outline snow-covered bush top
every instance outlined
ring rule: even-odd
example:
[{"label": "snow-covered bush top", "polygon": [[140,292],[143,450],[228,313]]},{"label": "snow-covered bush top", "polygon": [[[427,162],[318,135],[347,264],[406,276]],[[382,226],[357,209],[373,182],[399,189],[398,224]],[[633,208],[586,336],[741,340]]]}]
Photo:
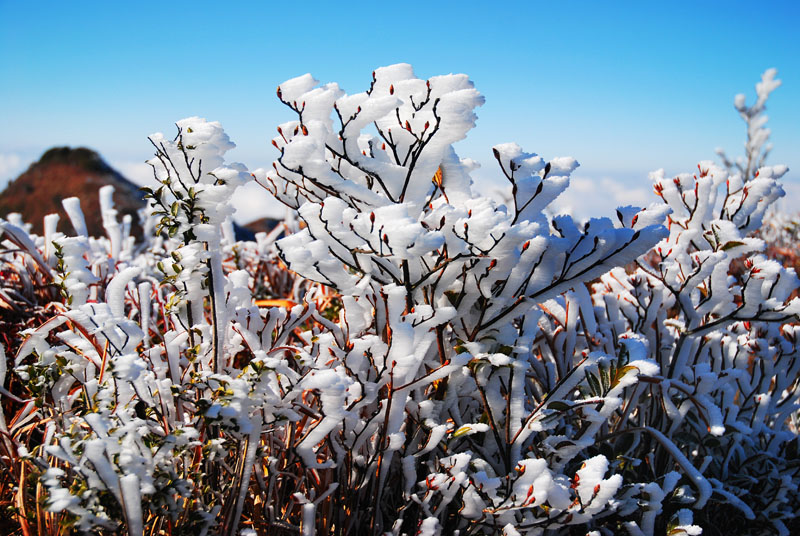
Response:
[{"label": "snow-covered bush top", "polygon": [[[102,195],[107,238],[87,237],[78,199],[63,203],[78,236],[63,236],[49,216],[44,237],[29,236],[18,222],[0,221],[5,265],[13,268],[2,299],[20,296],[35,308],[34,323],[9,348],[17,378],[3,391],[17,414],[0,420],[1,443],[21,480],[33,472],[43,491],[19,489],[17,521],[24,530],[126,530],[130,536],[149,534],[567,534],[579,527],[591,534],[699,534],[703,527],[747,522],[756,530],[789,531],[800,505],[797,447],[798,372],[796,274],[760,254],[765,243],[752,235],[782,191],[778,181],[786,167],[749,167],[762,159],[764,100],[778,82],[767,72],[753,107],[735,104],[749,124],[746,165],[701,163],[695,174],[653,175],[656,198],[649,208],[620,207],[614,217],[579,223],[565,215],[550,217],[546,208],[567,186],[578,162],[568,157],[545,159],[510,143],[493,147],[498,172],[509,182],[509,202],[503,206],[473,192],[470,177],[474,162],[459,158],[451,144],[466,137],[482,99],[464,74],[418,79],[407,64],[377,69],[366,92],[351,95],[306,75],[280,84],[277,95],[295,117],[277,129],[275,164],[252,175],[293,211],[276,230],[249,243],[233,241],[230,197],[251,175],[223,157],[233,145],[219,124],[194,117],[180,121],[175,139],[153,135],[155,179],[144,226],[155,233],[139,245],[129,236],[130,221],[118,222],[109,190]],[[40,492],[49,513],[33,513]]]}]

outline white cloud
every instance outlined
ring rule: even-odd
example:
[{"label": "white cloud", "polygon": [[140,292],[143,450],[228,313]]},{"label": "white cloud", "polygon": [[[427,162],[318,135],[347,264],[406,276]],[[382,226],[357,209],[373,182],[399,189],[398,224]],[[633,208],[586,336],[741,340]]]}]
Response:
[{"label": "white cloud", "polygon": [[261,218],[267,217],[278,219],[283,218],[286,212],[286,207],[274,199],[268,191],[255,182],[251,182],[237,189],[232,198],[232,202],[236,210],[234,218],[239,224],[245,224]]},{"label": "white cloud", "polygon": [[593,217],[614,217],[616,207],[630,205],[644,207],[657,200],[653,194],[649,184],[644,181],[640,181],[635,185],[605,177],[597,179],[575,176],[570,179],[570,187],[550,205],[555,213],[568,213],[581,220]]},{"label": "white cloud", "polygon": [[797,214],[800,210],[798,203],[800,199],[800,181],[793,179],[789,179],[780,181],[786,195],[777,201],[775,205],[780,212],[782,212],[793,215]]},{"label": "white cloud", "polygon": [[12,153],[0,153],[0,189],[4,188],[9,181],[15,178],[22,170],[22,159],[18,154]]},{"label": "white cloud", "polygon": [[154,186],[156,183],[153,176],[153,171],[151,166],[143,162],[137,161],[111,161],[110,166],[119,172],[123,176],[134,183],[140,186]]}]

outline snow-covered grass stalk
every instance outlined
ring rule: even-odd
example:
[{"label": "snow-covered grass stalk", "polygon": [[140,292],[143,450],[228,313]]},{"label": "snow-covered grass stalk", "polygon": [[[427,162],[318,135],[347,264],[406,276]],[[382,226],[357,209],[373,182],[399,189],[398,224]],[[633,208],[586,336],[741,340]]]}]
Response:
[{"label": "snow-covered grass stalk", "polygon": [[[620,207],[615,217],[579,222],[547,212],[579,164],[569,156],[545,159],[509,143],[493,147],[498,172],[508,183],[510,200],[505,206],[475,194],[471,186],[472,161],[459,158],[451,145],[467,136],[482,98],[464,74],[418,79],[407,64],[377,69],[366,92],[351,95],[307,75],[280,84],[277,95],[295,117],[279,126],[273,142],[279,153],[271,169],[252,172],[223,158],[233,145],[218,124],[195,118],[180,121],[175,139],[153,135],[155,180],[143,227],[155,233],[136,245],[114,210],[110,191],[103,191],[104,237],[86,237],[78,199],[64,203],[78,236],[56,234],[53,217],[43,238],[2,220],[3,300],[20,318],[3,342],[15,374],[7,374],[0,446],[16,489],[5,498],[22,534],[119,531],[129,534],[461,534],[694,534],[743,523],[755,530],[790,531],[798,510],[797,414],[798,378],[796,274],[761,254],[765,242],[756,236],[769,205],[784,193],[778,182],[785,167],[763,167],[764,100],[777,83],[768,71],[754,107],[736,106],[752,127],[742,170],[701,163],[696,174],[653,176],[656,198],[648,208]],[[232,242],[227,234],[233,189],[253,177],[292,210],[286,221],[254,242]]]}]

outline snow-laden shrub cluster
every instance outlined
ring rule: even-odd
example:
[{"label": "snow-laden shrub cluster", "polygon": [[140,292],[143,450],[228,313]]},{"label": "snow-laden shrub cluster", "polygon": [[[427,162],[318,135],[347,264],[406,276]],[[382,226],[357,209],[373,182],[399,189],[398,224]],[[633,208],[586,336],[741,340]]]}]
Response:
[{"label": "snow-laden shrub cluster", "polygon": [[[698,534],[728,525],[787,534],[800,505],[797,445],[799,301],[790,297],[799,284],[795,273],[761,254],[765,242],[752,236],[782,190],[778,182],[786,167],[763,167],[764,101],[777,82],[768,70],[752,108],[737,97],[736,105],[749,125],[746,165],[701,163],[696,173],[669,178],[654,173],[655,202],[648,208],[621,207],[615,217],[580,222],[546,212],[578,164],[571,158],[544,159],[511,143],[494,147],[494,157],[512,192],[505,206],[473,193],[469,174],[475,163],[458,157],[451,146],[470,130],[482,98],[463,74],[419,80],[406,64],[376,70],[367,92],[347,96],[336,84],[320,85],[308,75],[280,84],[277,95],[296,117],[278,128],[273,144],[280,152],[271,169],[252,172],[223,158],[232,145],[219,124],[192,117],[179,122],[175,139],[153,135],[155,187],[144,224],[153,234],[139,245],[129,235],[129,222],[119,222],[108,190],[102,198],[107,237],[86,237],[78,199],[63,203],[78,236],[56,234],[52,215],[43,237],[28,235],[21,221],[2,221],[3,263],[14,275],[5,295],[39,308],[41,320],[7,344],[14,369],[0,426],[5,463],[18,478],[12,514],[23,531],[125,531],[129,534],[573,534]],[[235,187],[256,179],[293,211],[284,224],[253,242],[234,242],[230,200]],[[731,264],[744,256],[743,269],[732,271]],[[43,291],[25,298],[35,281]]]}]

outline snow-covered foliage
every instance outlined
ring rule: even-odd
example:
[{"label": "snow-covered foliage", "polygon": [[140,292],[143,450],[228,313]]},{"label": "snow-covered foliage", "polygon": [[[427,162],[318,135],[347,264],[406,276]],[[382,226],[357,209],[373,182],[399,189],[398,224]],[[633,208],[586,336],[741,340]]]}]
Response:
[{"label": "snow-covered foliage", "polygon": [[[764,100],[777,83],[771,70],[758,87],[759,101],[748,109],[737,96],[737,107],[751,126],[745,167],[738,171],[703,162],[696,173],[670,178],[654,173],[655,202],[647,208],[620,207],[615,217],[577,223],[568,216],[548,217],[547,207],[566,188],[578,162],[569,157],[542,158],[510,143],[493,147],[499,173],[509,182],[510,202],[501,206],[471,189],[472,161],[459,158],[451,145],[467,136],[482,98],[464,74],[418,79],[407,64],[377,69],[366,92],[351,95],[307,75],[280,84],[277,96],[294,114],[271,141],[279,152],[271,170],[248,171],[223,159],[233,145],[219,124],[196,118],[181,120],[175,139],[153,135],[155,188],[143,224],[153,233],[139,245],[129,235],[130,221],[119,222],[108,190],[102,194],[106,237],[87,237],[78,199],[63,202],[77,236],[62,236],[49,216],[44,237],[28,235],[21,222],[0,221],[8,277],[1,295],[10,308],[24,302],[37,313],[5,344],[16,375],[6,383],[0,447],[21,484],[14,494],[15,520],[23,530],[125,531],[129,534],[572,534],[690,534],[736,522],[787,534],[800,505],[797,451],[798,312],[796,273],[762,254],[764,241],[754,237],[770,204],[784,194],[778,182],[786,167],[748,167],[762,160]],[[231,195],[248,180],[257,180],[291,209],[285,222],[250,243],[233,240]],[[744,270],[731,269],[745,255]]]},{"label": "snow-covered foliage", "polygon": [[764,113],[769,95],[782,84],[777,78],[777,69],[767,69],[763,74],[761,82],[756,84],[756,101],[750,106],[746,105],[747,97],[743,94],[738,94],[734,100],[734,106],[746,124],[747,135],[745,143],[745,155],[731,161],[722,148],[718,148],[716,152],[729,172],[737,171],[745,181],[750,180],[764,164],[772,148],[772,144],[768,142],[771,130],[765,127],[768,118]]}]

